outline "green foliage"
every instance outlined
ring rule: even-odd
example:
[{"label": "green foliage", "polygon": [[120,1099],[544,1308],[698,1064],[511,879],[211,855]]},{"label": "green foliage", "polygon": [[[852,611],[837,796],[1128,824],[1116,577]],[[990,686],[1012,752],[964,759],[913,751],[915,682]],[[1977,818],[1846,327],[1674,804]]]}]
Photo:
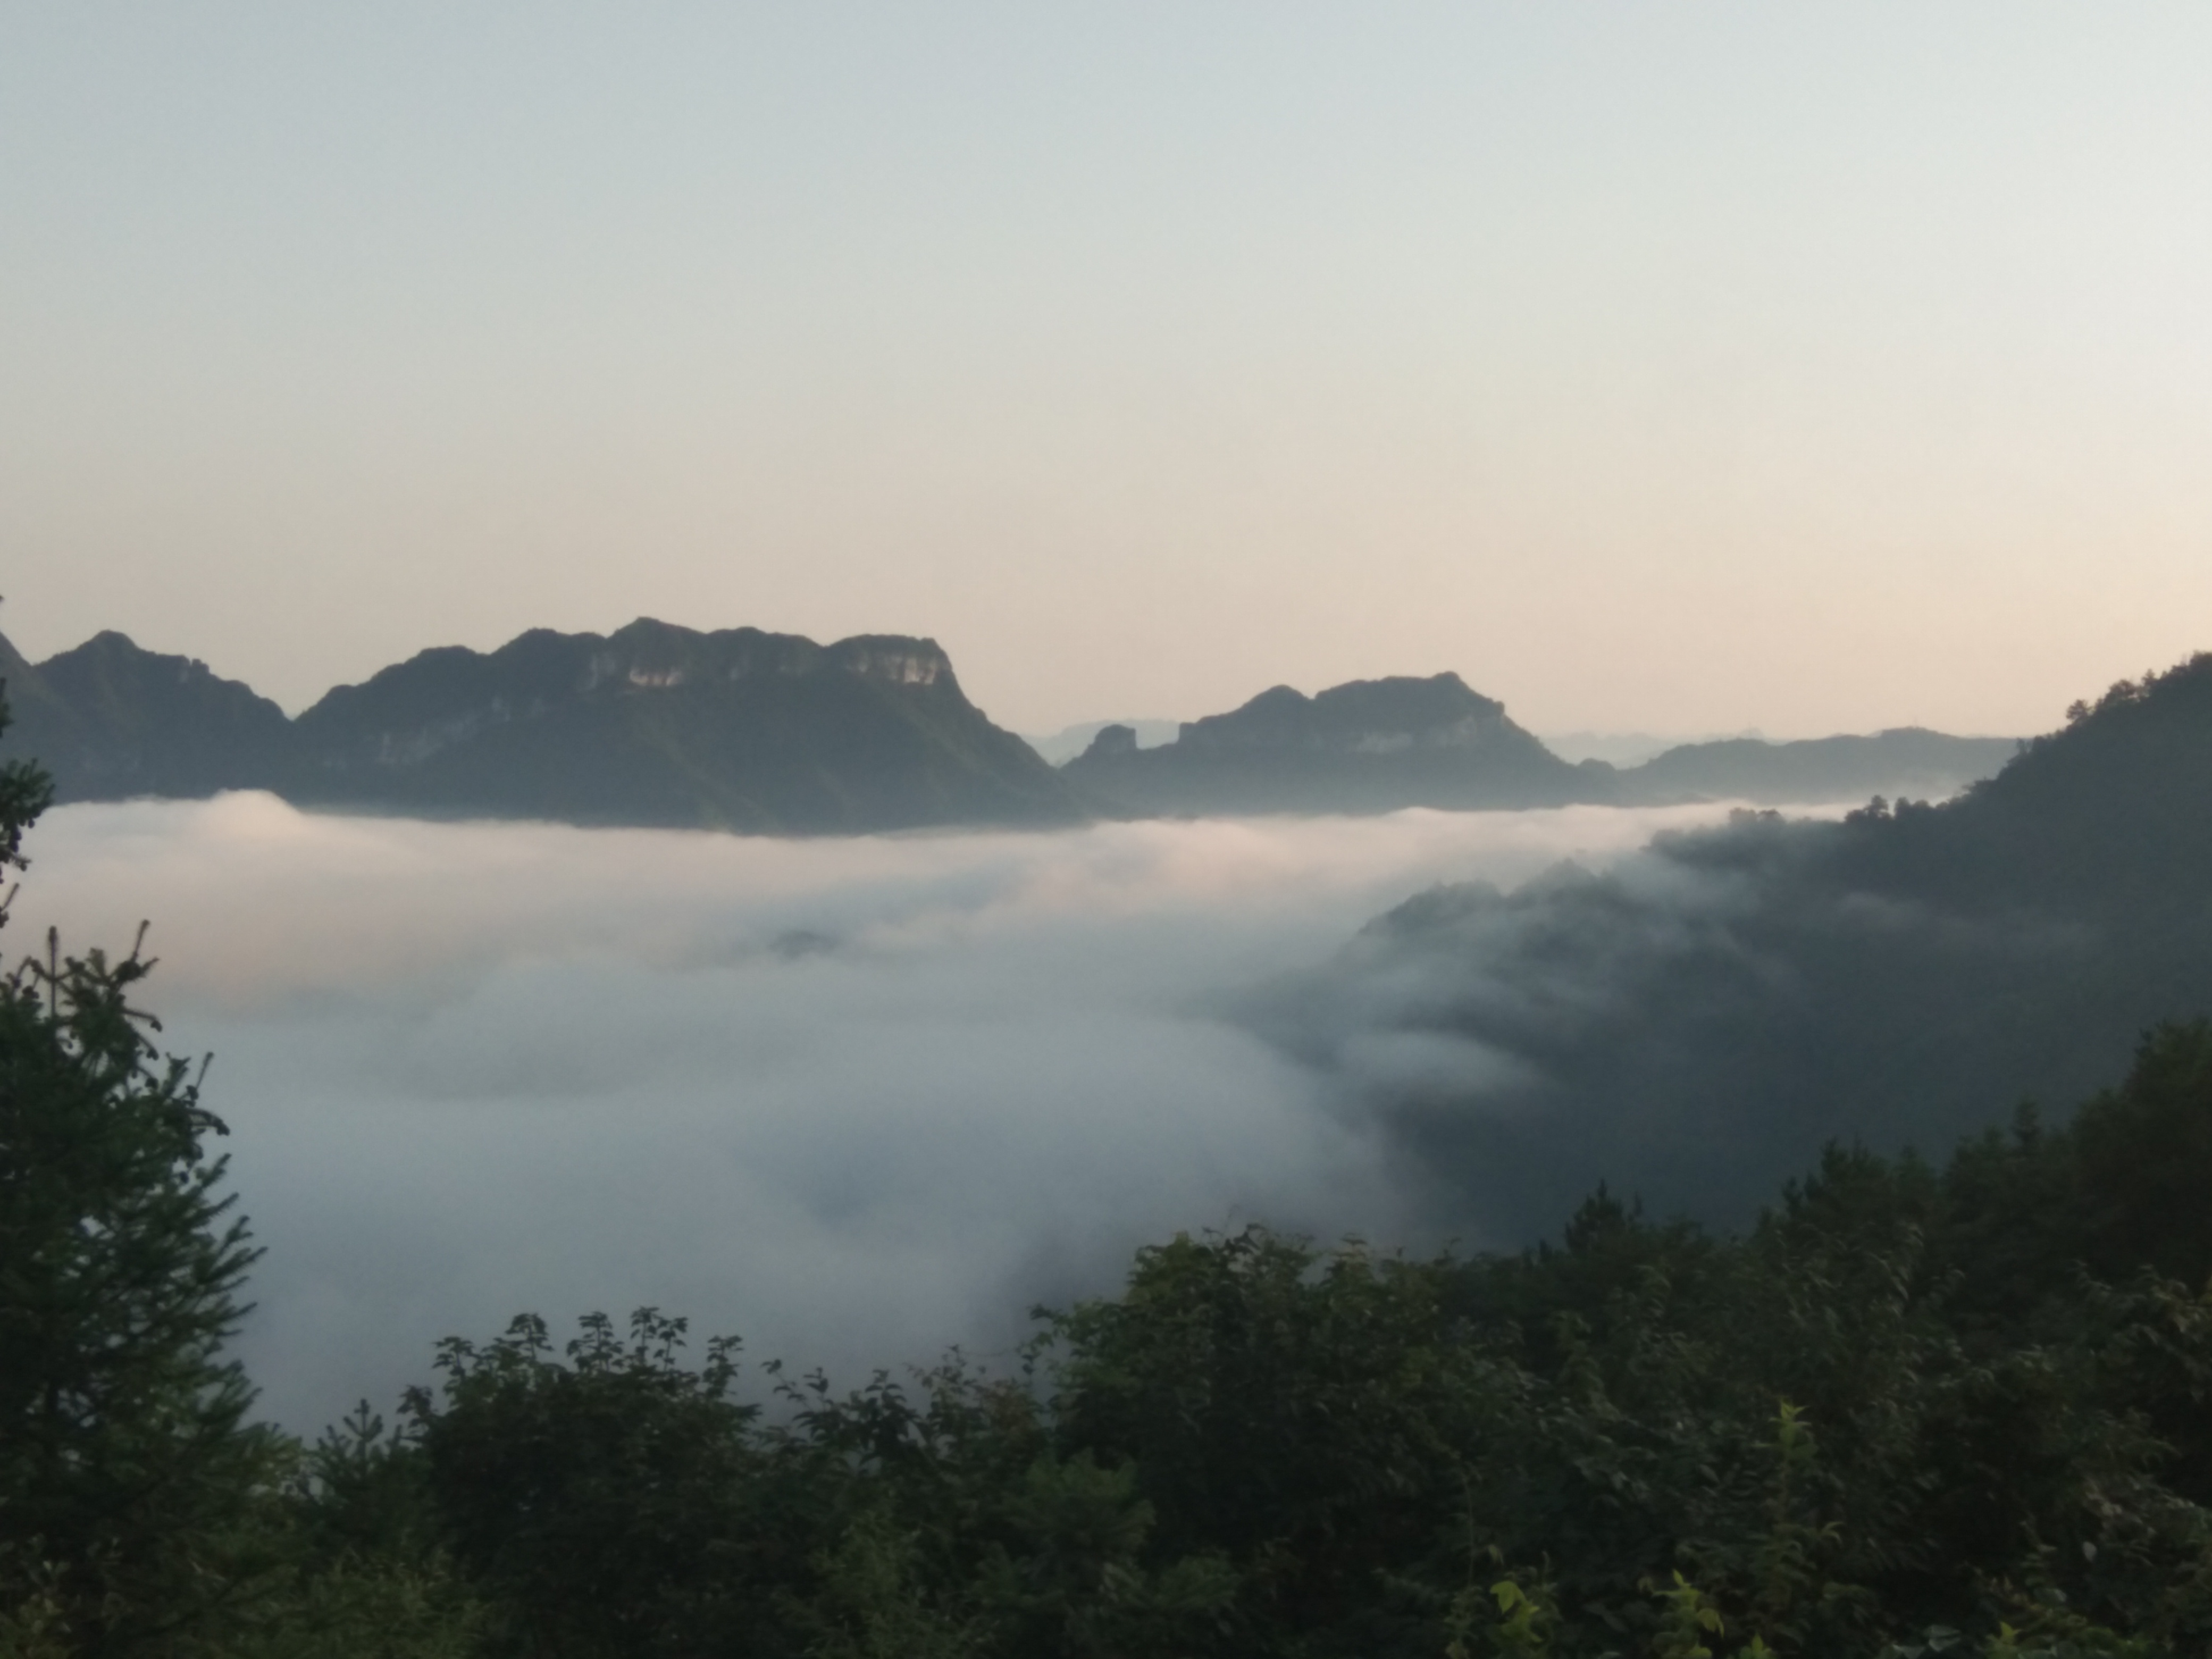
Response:
[{"label": "green foliage", "polygon": [[[129,1000],[152,965],[142,954],[65,956],[52,934],[46,951],[0,980],[0,1596],[9,1639],[27,1652],[63,1643],[83,1653],[189,1652],[236,1611],[265,1570],[262,1546],[242,1524],[248,1498],[274,1471],[275,1441],[244,1422],[252,1390],[220,1350],[240,1312],[236,1296],[255,1255],[204,1140],[224,1127],[200,1103],[198,1079],[183,1060],[161,1058],[148,1032],[159,1028]],[[21,863],[20,836],[43,797],[36,775],[11,766],[0,775],[0,860]]]},{"label": "green foliage", "polygon": [[902,1527],[888,1510],[871,1509],[854,1517],[833,1546],[815,1554],[811,1562],[818,1588],[811,1601],[793,1599],[786,1603],[786,1616],[813,1635],[806,1650],[817,1659],[961,1659],[984,1650],[984,1638],[975,1620],[933,1605],[925,1579],[922,1544],[918,1530]]},{"label": "green foliage", "polygon": [[[66,957],[51,933],[45,951],[0,979],[0,1659],[82,1659],[85,1656],[249,1659],[456,1659],[474,1650],[472,1601],[427,1547],[392,1553],[385,1540],[345,1540],[319,1527],[318,1474],[337,1467],[245,1421],[252,1392],[223,1351],[254,1250],[205,1142],[224,1127],[201,1103],[198,1075],[155,1048],[157,1024],[131,1000],[152,966],[139,947],[118,961],[96,950]],[[44,777],[25,764],[0,767],[0,866],[22,865],[21,836],[46,801]]]},{"label": "green foliage", "polygon": [[[1887,1643],[1940,1653],[1960,1628],[1989,1632],[2011,1583],[2132,1640],[2202,1644],[2208,1626],[2206,1403],[2212,1396],[2212,1301],[2157,1271],[2173,1245],[2098,1194],[2118,1179],[2212,1190],[2203,1027],[2154,1031],[2129,1079],[2062,1130],[2035,1126],[1965,1148],[1947,1170],[1839,1147],[1741,1239],[1649,1224],[1602,1193],[1574,1218],[1561,1247],[1474,1261],[1381,1261],[1358,1246],[1331,1253],[1258,1231],[1142,1252],[1124,1295],[1052,1319],[1054,1430],[1064,1451],[1131,1468],[1176,1549],[1222,1549],[1243,1576],[1237,1652],[1875,1653]],[[1484,1560],[1553,1563],[1538,1577],[1471,1571]]]},{"label": "green foliage", "polygon": [[2212,1207],[2201,1181],[2212,1166],[2212,1027],[2202,1024],[2163,1026],[2146,1038],[2124,1084],[2100,1093],[2081,1107],[2069,1132],[2077,1163],[2081,1249],[2089,1266],[2109,1276],[2142,1267],[2199,1288],[2212,1278]]},{"label": "green foliage", "polygon": [[478,1653],[485,1622],[483,1607],[447,1568],[371,1557],[344,1557],[295,1567],[265,1592],[252,1618],[229,1634],[221,1650],[231,1659],[468,1659]]},{"label": "green foliage", "polygon": [[0,1565],[0,1587],[4,1587],[5,1602],[0,1604],[0,1659],[68,1659],[72,1650],[69,1639],[70,1623],[60,1570],[40,1553],[35,1545],[28,1553],[19,1549]]},{"label": "green foliage", "polygon": [[698,1371],[678,1364],[685,1324],[645,1309],[633,1316],[626,1337],[602,1316],[592,1316],[558,1358],[543,1320],[526,1316],[483,1348],[454,1338],[440,1346],[442,1391],[416,1390],[407,1405],[429,1499],[457,1559],[505,1617],[494,1651],[629,1654],[690,1650],[733,1638],[753,1612],[748,1589],[756,1450],[745,1431],[755,1411],[728,1398],[737,1370],[732,1342],[715,1339]]},{"label": "green foliage", "polygon": [[[0,764],[0,878],[4,878],[10,868],[22,868],[27,863],[21,848],[23,835],[52,802],[52,777],[33,762],[13,758]],[[6,702],[4,680],[0,680],[0,736],[14,723]],[[0,905],[0,921],[4,921],[4,905]]]},{"label": "green foliage", "polygon": [[1235,1600],[1237,1576],[1218,1556],[1183,1557],[1148,1571],[1144,1547],[1154,1524],[1153,1507],[1139,1497],[1133,1468],[1100,1468],[1087,1450],[1065,1462],[1046,1456],[1031,1465],[1002,1512],[1014,1541],[996,1546],[986,1559],[980,1589],[1001,1642],[1000,1651],[1063,1653],[1093,1659],[1123,1654],[1174,1652],[1193,1629],[1203,1630]]},{"label": "green foliage", "polygon": [[[1444,1621],[1446,1659],[1475,1659],[1478,1655],[1498,1655],[1502,1659],[1543,1659],[1552,1652],[1551,1638],[1559,1619],[1549,1586],[1540,1583],[1526,1588],[1510,1574],[1489,1585],[1486,1592],[1472,1582],[1455,1595]],[[1495,1620],[1485,1618],[1490,1601],[1495,1603]]]},{"label": "green foliage", "polygon": [[260,1506],[259,1522],[282,1553],[283,1577],[264,1602],[254,1627],[238,1640],[239,1653],[285,1659],[291,1656],[374,1656],[375,1659],[457,1659],[477,1653],[489,1625],[488,1607],[452,1562],[429,1510],[423,1461],[406,1434],[394,1431],[365,1403],[310,1448],[295,1448],[289,1477]]},{"label": "green foliage", "polygon": [[1650,1650],[1656,1659],[1713,1659],[1713,1650],[1704,1641],[1709,1636],[1717,1638],[1727,1628],[1720,1611],[1697,1585],[1688,1583],[1678,1571],[1667,1586],[1644,1585],[1656,1596],[1662,1607]]}]

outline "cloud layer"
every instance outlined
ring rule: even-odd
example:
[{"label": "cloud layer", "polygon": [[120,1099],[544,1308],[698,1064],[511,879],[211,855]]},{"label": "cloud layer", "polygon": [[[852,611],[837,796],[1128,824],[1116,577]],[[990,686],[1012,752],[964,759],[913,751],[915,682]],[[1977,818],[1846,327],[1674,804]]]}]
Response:
[{"label": "cloud layer", "polygon": [[[425,1375],[438,1336],[492,1334],[513,1314],[659,1304],[769,1355],[846,1377],[933,1357],[948,1343],[1000,1352],[1019,1338],[1029,1304],[1111,1289],[1134,1248],[1176,1231],[1257,1220],[1315,1231],[1401,1238],[1420,1224],[1389,1146],[1346,1102],[1341,1073],[1315,1071],[1240,1017],[1255,986],[1328,956],[1368,917],[1437,880],[1482,878],[1510,887],[1569,856],[1595,866],[1711,810],[1396,815],[1386,818],[1105,825],[1073,832],[805,841],[333,817],[244,793],[211,801],[59,809],[39,827],[10,942],[21,951],[52,921],[74,946],[125,943],[143,916],[162,963],[146,994],[177,1052],[214,1052],[209,1103],[230,1122],[234,1180],[266,1255],[240,1349],[276,1419],[311,1431],[364,1395],[380,1404]],[[1361,1066],[1432,1089],[1465,1088],[1483,1057],[1449,1042],[1384,1034]]]}]

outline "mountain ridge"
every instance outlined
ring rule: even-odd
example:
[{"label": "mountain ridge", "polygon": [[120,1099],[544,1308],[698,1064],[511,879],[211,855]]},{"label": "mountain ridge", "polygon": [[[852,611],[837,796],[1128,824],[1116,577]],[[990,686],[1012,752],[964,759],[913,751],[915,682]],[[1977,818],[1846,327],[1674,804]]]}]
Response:
[{"label": "mountain ridge", "polygon": [[3,746],[47,765],[64,801],[263,787],[307,805],[776,833],[846,833],[967,824],[1044,825],[1079,822],[1086,814],[1066,784],[1018,738],[993,725],[962,691],[948,655],[931,639],[860,635],[829,643],[750,628],[705,632],[641,617],[607,635],[531,629],[490,653],[441,646],[328,693],[294,720],[240,683],[219,679],[198,660],[149,652],[112,632],[34,666],[6,647],[11,696],[25,714]]},{"label": "mountain ridge", "polygon": [[1176,724],[1173,742],[1144,747],[1132,726],[1108,723],[1057,770],[968,702],[947,653],[927,637],[866,633],[829,642],[747,627],[704,632],[642,617],[606,635],[530,629],[490,651],[436,646],[327,693],[296,718],[193,658],[149,652],[111,630],[33,666],[0,636],[0,675],[12,684],[19,726],[0,748],[43,760],[63,800],[206,795],[225,788],[267,788],[304,805],[447,816],[549,817],[581,823],[693,826],[767,833],[836,833],[935,826],[1074,823],[1086,818],[1654,805],[1725,799],[1782,805],[1862,800],[1876,793],[1938,798],[1996,769],[2016,746],[2011,739],[1959,738],[1917,728],[1776,744],[1741,738],[1678,745],[1634,767],[1564,760],[1454,672],[1347,682],[1310,695],[1277,684],[1230,710]]},{"label": "mountain ridge", "polygon": [[1635,766],[1616,768],[1625,791],[1641,800],[1661,801],[1672,795],[1743,799],[1765,805],[1801,805],[1863,800],[1874,793],[1944,797],[1978,779],[1994,775],[2019,750],[2021,738],[1956,736],[1910,725],[1868,733],[1778,741],[1741,737],[1705,740],[1673,746]]},{"label": "mountain ridge", "polygon": [[1103,810],[1136,815],[1198,816],[1208,813],[1382,812],[1412,807],[1505,810],[1572,805],[1656,805],[1734,799],[1757,805],[1814,805],[1863,801],[1875,793],[1939,799],[1996,771],[2017,750],[2018,739],[1955,737],[1917,726],[1782,742],[1738,737],[1675,745],[1635,766],[1563,759],[1507,715],[1504,703],[1473,690],[1455,673],[1348,682],[1309,696],[1287,685],[1273,686],[1233,710],[1181,723],[1173,743],[1140,748],[1133,728],[1108,724],[1061,770]]}]

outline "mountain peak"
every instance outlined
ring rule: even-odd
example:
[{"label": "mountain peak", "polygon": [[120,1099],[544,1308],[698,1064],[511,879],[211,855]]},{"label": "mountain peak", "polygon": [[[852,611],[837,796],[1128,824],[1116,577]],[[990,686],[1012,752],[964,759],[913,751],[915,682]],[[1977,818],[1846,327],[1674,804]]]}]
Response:
[{"label": "mountain peak", "polygon": [[241,683],[221,678],[200,659],[145,650],[124,633],[108,629],[31,669],[27,665],[9,673],[10,706],[21,723],[6,739],[10,751],[36,758],[52,772],[59,799],[112,799],[139,794],[205,794],[218,787],[268,787],[284,772],[290,750],[290,729],[282,709]]},{"label": "mountain peak", "polygon": [[696,823],[766,830],[853,830],[963,822],[1066,822],[1083,816],[1062,781],[1018,739],[993,726],[962,694],[948,657],[934,641],[902,635],[859,635],[829,644],[747,627],[707,632],[642,617],[605,635],[533,630],[488,653],[446,647],[382,672],[363,685],[337,688],[301,718],[319,761],[306,787],[321,799],[418,802],[427,808],[600,823]]},{"label": "mountain peak", "polygon": [[1474,692],[1455,672],[1425,677],[1394,677],[1341,684],[1310,698],[1286,684],[1271,688],[1233,711],[1184,724],[1179,741],[1208,748],[1295,746],[1383,754],[1406,749],[1462,747],[1482,742],[1508,726],[1503,703]]},{"label": "mountain peak", "polygon": [[1147,750],[1105,733],[1065,769],[1071,779],[1121,809],[1153,812],[1376,812],[1417,805],[1448,808],[1556,805],[1584,797],[1588,786],[1579,774],[1506,717],[1504,704],[1472,690],[1455,672],[1347,682],[1310,696],[1285,684],[1269,688],[1234,710],[1184,723],[1174,744]]}]

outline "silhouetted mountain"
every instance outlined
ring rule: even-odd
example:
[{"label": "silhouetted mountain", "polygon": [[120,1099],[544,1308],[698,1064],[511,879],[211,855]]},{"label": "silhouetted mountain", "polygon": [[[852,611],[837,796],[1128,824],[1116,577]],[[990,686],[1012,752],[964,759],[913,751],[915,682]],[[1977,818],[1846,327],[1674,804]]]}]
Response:
[{"label": "silhouetted mountain", "polygon": [[1120,720],[1091,720],[1068,726],[1049,734],[1024,733],[1024,738],[1048,763],[1059,767],[1084,752],[1104,728],[1118,725],[1129,728],[1138,746],[1152,747],[1172,742],[1179,732],[1181,722],[1167,720],[1134,718]]},{"label": "silhouetted mountain", "polygon": [[19,720],[0,752],[40,758],[64,801],[268,787],[295,799],[367,809],[807,833],[949,824],[1074,822],[1090,807],[1124,816],[1386,811],[1402,807],[1498,808],[1726,798],[1780,803],[1861,799],[1870,793],[1940,796],[1994,769],[2014,746],[2009,740],[1955,738],[1916,729],[1784,744],[1743,739],[1679,746],[1633,769],[1564,763],[1454,674],[1348,683],[1310,696],[1278,686],[1234,711],[1182,724],[1173,744],[1141,749],[1133,726],[1109,725],[1057,773],[966,702],[944,653],[931,641],[863,635],[830,645],[746,629],[708,635],[642,619],[610,636],[531,631],[491,653],[440,647],[327,696],[299,720],[195,659],[148,652],[112,631],[33,667],[0,638],[0,676],[8,679]]},{"label": "silhouetted mountain", "polygon": [[1141,748],[1133,726],[1106,725],[1061,771],[1104,810],[1139,816],[1291,812],[1383,812],[1404,807],[1513,808],[1571,804],[1662,804],[1707,799],[1790,805],[1866,799],[1872,793],[1938,799],[1994,773],[2019,747],[2013,738],[1960,738],[1918,728],[1778,744],[1743,738],[1678,745],[1638,766],[1619,769],[1598,760],[1566,763],[1506,716],[1504,707],[1450,674],[1346,683],[1309,698],[1286,685],[1272,688],[1234,711],[1182,724],[1174,744]]},{"label": "silhouetted mountain", "polygon": [[2020,748],[2016,738],[1954,737],[1916,726],[1871,734],[1783,742],[1735,738],[1677,745],[1638,766],[1620,769],[1620,799],[1640,803],[1692,799],[1734,799],[1774,805],[1863,800],[1875,793],[1939,799],[1996,773]]},{"label": "silhouetted mountain", "polygon": [[1255,1024],[1367,1099],[1439,1183],[1450,1216],[1505,1236],[1526,1234],[1602,1178],[1659,1206],[1733,1220],[1831,1139],[1938,1151],[2032,1095],[2063,1103],[2119,1071],[2145,1027],[2212,1006],[2212,659],[2203,656],[2140,686],[2121,686],[2060,733],[2033,742],[1996,776],[1947,805],[1869,808],[1838,823],[1747,814],[1723,829],[1668,836],[1600,877],[1570,866],[1510,895],[1481,885],[1437,888],[1377,920],[1330,965],[1255,1005]]},{"label": "silhouetted mountain", "polygon": [[607,636],[531,631],[489,655],[454,647],[426,652],[358,685],[335,689],[298,720],[316,769],[299,787],[310,799],[408,810],[802,833],[950,824],[1068,823],[1083,816],[1065,784],[1018,738],[992,725],[962,693],[948,658],[931,640],[860,635],[823,647],[805,638],[744,629],[708,634],[643,619]]},{"label": "silhouetted mountain", "polygon": [[[0,635],[0,685],[5,686],[12,723],[19,734],[22,720],[28,718],[41,721],[41,729],[60,734],[72,720],[65,707],[46,684],[35,668],[3,635]],[[14,755],[21,746],[18,737],[0,739],[9,755]]]},{"label": "silhouetted mountain", "polygon": [[105,634],[33,669],[8,647],[3,666],[20,724],[4,739],[4,753],[36,757],[55,775],[60,800],[207,794],[224,787],[266,787],[301,802],[428,814],[540,817],[587,823],[711,827],[778,833],[847,832],[961,823],[1053,823],[1084,817],[1066,784],[1017,738],[993,726],[963,695],[946,656],[932,641],[863,635],[830,645],[748,629],[708,634],[641,620],[609,636],[531,631],[490,654],[454,647],[428,651],[359,685],[337,688],[298,720],[195,661],[144,652],[118,634]]},{"label": "silhouetted mountain", "polygon": [[145,652],[121,633],[104,632],[33,668],[1,641],[0,667],[18,723],[1,741],[7,755],[34,757],[52,775],[59,800],[116,799],[141,795],[198,796],[235,787],[277,788],[295,768],[295,736],[281,708],[240,683],[218,678],[199,659]]},{"label": "silhouetted mountain", "polygon": [[1621,769],[1638,766],[1669,749],[1735,738],[1761,739],[1765,734],[1753,727],[1740,731],[1666,737],[1642,732],[1554,731],[1537,734],[1549,750],[1571,763],[1595,759]]},{"label": "silhouetted mountain", "polygon": [[1275,686],[1232,712],[1183,723],[1173,744],[1139,750],[1130,727],[1109,726],[1062,773],[1090,796],[1113,809],[1141,816],[1292,812],[1381,812],[1415,805],[1447,808],[1550,805],[1592,798],[1610,787],[1610,769],[1570,767],[1505,715],[1504,704],[1471,690],[1455,673],[1424,678],[1398,678],[1347,683],[1309,697],[1288,686]]}]

